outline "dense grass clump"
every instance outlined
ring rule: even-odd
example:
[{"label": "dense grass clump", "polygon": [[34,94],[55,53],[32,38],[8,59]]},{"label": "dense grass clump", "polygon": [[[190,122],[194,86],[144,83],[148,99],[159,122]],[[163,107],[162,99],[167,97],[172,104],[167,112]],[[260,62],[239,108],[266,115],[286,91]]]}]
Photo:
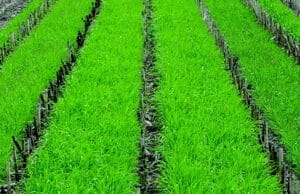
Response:
[{"label": "dense grass clump", "polygon": [[136,172],[138,163],[140,128],[137,116],[137,112],[139,108],[141,83],[142,51],[143,42],[141,30],[142,26],[142,0],[110,0],[103,3],[100,14],[91,30],[76,67],[66,86],[63,98],[56,104],[53,119],[44,138],[43,145],[32,159],[29,165],[29,175],[25,187],[27,193],[111,193],[135,193],[135,187],[138,183],[138,177]]},{"label": "dense grass clump", "polygon": [[161,149],[165,160],[162,166],[162,175],[160,181],[161,187],[165,189],[165,193],[280,193],[278,181],[275,177],[269,176],[270,170],[267,166],[267,157],[262,153],[257,138],[257,130],[254,123],[250,119],[250,113],[244,106],[235,88],[231,82],[229,73],[224,70],[225,66],[223,56],[215,44],[213,36],[209,33],[201,17],[195,1],[177,0],[168,0],[162,1],[154,0],[156,32],[158,47],[158,55],[157,68],[161,75],[160,87],[157,98],[163,119],[164,129],[162,133],[164,142]]}]

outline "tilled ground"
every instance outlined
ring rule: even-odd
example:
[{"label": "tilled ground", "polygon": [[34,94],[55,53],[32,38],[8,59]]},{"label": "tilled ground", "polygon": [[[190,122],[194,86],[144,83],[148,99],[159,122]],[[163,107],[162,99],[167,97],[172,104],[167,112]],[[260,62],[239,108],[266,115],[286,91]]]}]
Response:
[{"label": "tilled ground", "polygon": [[16,16],[17,14],[21,12],[21,11],[26,5],[29,1],[30,0],[0,0],[0,28],[6,27],[5,26],[9,20]]}]

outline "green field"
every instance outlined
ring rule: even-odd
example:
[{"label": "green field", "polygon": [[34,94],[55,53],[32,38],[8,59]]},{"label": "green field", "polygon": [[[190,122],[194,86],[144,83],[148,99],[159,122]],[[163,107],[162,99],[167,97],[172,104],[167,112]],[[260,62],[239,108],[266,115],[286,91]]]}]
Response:
[{"label": "green field", "polygon": [[[41,95],[51,80],[55,80],[62,63],[68,56],[67,44],[75,44],[82,38],[78,32],[86,25],[83,20],[91,12],[92,4],[97,0],[58,0],[30,34],[5,61],[0,72],[0,150],[0,193],[183,193],[263,193],[280,193],[299,194],[300,188],[280,183],[283,173],[276,170],[277,164],[271,153],[266,153],[259,141],[260,128],[234,84],[222,53],[205,23],[198,6],[194,0],[102,0],[99,13],[96,18],[90,18],[91,25],[87,32],[83,46],[74,57],[74,68],[64,77],[66,83],[62,88],[57,102],[52,100],[51,113],[42,126],[41,138],[23,167],[19,167],[22,180],[17,181],[16,174],[7,174],[7,164],[12,169],[16,168],[13,155],[14,145],[11,137],[15,135],[19,141],[27,135],[23,130],[26,125],[33,123]],[[300,172],[300,70],[294,59],[275,43],[271,34],[258,22],[252,10],[245,5],[243,0],[202,0],[227,43],[231,53],[238,57],[243,77],[250,83],[256,105],[260,107],[286,153],[284,161],[291,165],[296,175]],[[286,29],[296,37],[299,30],[299,18],[280,1],[259,0],[262,6]],[[8,23],[8,27],[0,30],[0,43],[26,19],[29,13],[38,7],[42,1],[33,0],[21,13]],[[23,155],[17,151],[18,158]]]}]

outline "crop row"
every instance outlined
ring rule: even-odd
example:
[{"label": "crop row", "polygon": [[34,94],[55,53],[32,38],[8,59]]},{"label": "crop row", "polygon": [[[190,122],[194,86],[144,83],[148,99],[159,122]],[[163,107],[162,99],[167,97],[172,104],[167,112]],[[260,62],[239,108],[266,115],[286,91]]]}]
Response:
[{"label": "crop row", "polygon": [[250,112],[246,109],[232,84],[229,75],[224,69],[223,57],[201,18],[197,6],[194,1],[172,0],[159,1],[153,0],[154,5],[155,37],[157,37],[157,70],[161,75],[156,99],[159,103],[159,111],[162,116],[163,129],[161,133],[163,141],[160,149],[164,159],[161,166],[161,175],[159,182],[163,193],[281,193],[277,178],[269,176],[270,171],[265,154],[261,153],[260,147],[257,142],[258,130],[250,119]]},{"label": "crop row", "polygon": [[[31,2],[29,6],[23,11],[21,15],[20,15],[14,20],[10,22],[8,27],[1,31],[0,32],[0,45],[1,43],[0,52],[0,66],[2,66],[6,57],[12,53],[17,47],[23,39],[27,37],[34,28],[34,27],[40,23],[40,22],[49,11],[52,6],[57,0],[46,0],[42,2],[37,1]],[[39,5],[39,7],[35,6]],[[31,9],[36,8],[33,10]]]},{"label": "crop row", "polygon": [[5,167],[10,158],[12,150],[12,145],[11,136],[18,135],[23,127],[30,122],[34,114],[37,102],[42,91],[47,87],[49,80],[53,80],[61,64],[61,60],[67,56],[66,45],[68,41],[76,39],[77,31],[81,29],[82,25],[82,19],[89,11],[92,0],[88,1],[84,1],[74,2],[70,0],[60,0],[55,5],[52,10],[42,21],[38,27],[31,34],[15,51],[5,62],[0,73],[0,87],[1,91],[0,96],[1,99],[0,104],[1,108],[0,113],[1,124],[0,139],[1,144],[0,153],[1,157],[0,166],[2,181],[5,176]]},{"label": "crop row", "polygon": [[[247,78],[248,82],[252,84],[253,89],[253,97],[256,101],[257,105],[261,108],[267,118],[270,122],[270,126],[280,138],[280,140],[286,147],[287,157],[291,164],[295,164],[298,173],[299,169],[300,161],[299,142],[300,109],[299,111],[300,103],[299,99],[300,94],[297,88],[300,88],[300,69],[291,58],[287,57],[285,52],[273,43],[271,35],[264,31],[256,21],[255,17],[251,10],[247,9],[242,2],[238,1],[222,0],[218,4],[214,4],[211,0],[202,0],[208,8],[220,31],[224,36],[231,49],[232,53],[239,57],[239,62],[243,70],[242,75]],[[232,9],[236,10],[234,12],[228,11]]]},{"label": "crop row", "polygon": [[26,169],[28,160],[30,156],[35,150],[40,143],[41,136],[46,128],[50,118],[52,114],[54,103],[56,103],[61,95],[62,88],[65,84],[66,76],[70,74],[75,64],[79,51],[83,45],[90,25],[91,25],[93,20],[99,12],[100,2],[101,1],[97,0],[92,7],[91,13],[86,16],[84,22],[84,27],[83,32],[79,31],[77,36],[75,45],[68,45],[68,56],[67,60],[63,61],[61,67],[56,74],[55,80],[51,81],[49,85],[43,92],[40,97],[32,124],[33,125],[27,125],[24,129],[23,137],[21,141],[17,141],[16,137],[13,136],[13,141],[15,145],[12,158],[12,164],[8,168],[9,171],[8,176],[8,183],[0,188],[0,193],[7,192],[12,192],[18,190],[22,190],[22,188],[18,185],[26,173],[25,171]]},{"label": "crop row", "polygon": [[224,55],[225,59],[229,66],[228,68],[231,72],[232,78],[241,95],[244,99],[245,104],[248,106],[251,111],[251,115],[254,120],[258,121],[258,125],[261,129],[260,136],[259,134],[260,141],[263,145],[264,149],[269,155],[271,162],[277,164],[277,170],[276,174],[280,175],[280,180],[283,186],[283,193],[298,193],[299,190],[298,185],[300,182],[299,175],[295,173],[294,169],[292,167],[286,160],[286,155],[284,146],[279,143],[278,138],[275,134],[272,129],[269,128],[269,121],[266,119],[264,114],[261,110],[256,104],[255,100],[252,93],[253,88],[248,82],[242,75],[242,71],[237,57],[232,54],[224,38],[220,33],[215,23],[211,17],[208,11],[202,2],[198,1],[204,19],[213,35],[215,36],[216,42],[222,51]]},{"label": "crop row", "polygon": [[90,35],[77,61],[77,65],[67,82],[64,92],[64,96],[54,107],[55,111],[47,133],[44,137],[43,145],[32,158],[28,169],[29,177],[25,184],[26,193],[55,193],[59,192],[64,193],[134,193],[139,182],[137,172],[138,167],[139,147],[138,147],[141,130],[137,115],[140,97],[143,42],[141,31],[142,27],[142,2],[138,0],[111,0],[103,3],[100,14],[90,31]]}]

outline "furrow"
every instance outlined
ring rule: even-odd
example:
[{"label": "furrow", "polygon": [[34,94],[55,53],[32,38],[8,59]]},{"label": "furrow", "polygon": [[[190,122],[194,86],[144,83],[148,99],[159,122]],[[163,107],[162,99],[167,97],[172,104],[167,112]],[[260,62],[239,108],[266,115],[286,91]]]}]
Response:
[{"label": "furrow", "polygon": [[300,44],[298,38],[294,36],[284,29],[284,27],[270,15],[267,11],[262,8],[257,0],[244,0],[245,4],[251,8],[254,12],[257,18],[262,25],[273,34],[275,42],[286,50],[288,54],[294,57],[298,65],[300,65]]},{"label": "furrow", "polygon": [[264,150],[269,156],[270,162],[276,164],[276,168],[273,173],[275,175],[279,175],[283,189],[283,193],[294,194],[298,194],[300,191],[300,183],[299,174],[296,173],[292,165],[287,161],[286,156],[286,150],[284,145],[279,142],[279,138],[275,132],[269,126],[269,122],[265,115],[260,107],[258,107],[253,96],[253,89],[251,85],[247,80],[242,74],[242,70],[239,64],[238,57],[232,54],[230,50],[229,46],[226,42],[223,36],[219,31],[214,21],[211,17],[209,12],[201,0],[196,0],[199,6],[202,13],[202,16],[206,23],[209,29],[216,39],[216,43],[222,51],[228,67],[225,67],[230,71],[232,78],[233,82],[236,86],[241,96],[244,100],[245,105],[247,105],[251,111],[252,118],[258,122],[258,126],[261,130],[259,137],[259,141],[263,146]]},{"label": "furrow", "polygon": [[96,16],[98,15],[101,3],[101,0],[96,0],[92,5],[91,12],[85,17],[84,22],[84,27],[82,31],[79,31],[76,40],[74,44],[68,44],[68,57],[66,60],[62,61],[62,65],[56,74],[56,78],[50,82],[48,87],[44,90],[40,96],[38,104],[36,108],[35,116],[32,121],[32,124],[28,124],[23,130],[23,137],[19,140],[14,136],[12,137],[14,145],[11,161],[8,166],[8,171],[7,184],[0,186],[0,193],[13,193],[17,190],[20,190],[23,182],[26,177],[26,168],[28,163],[28,159],[31,155],[40,145],[40,138],[47,128],[47,125],[50,121],[53,110],[54,105],[62,95],[62,89],[65,85],[66,77],[71,73],[73,68],[75,64],[81,48],[84,46],[84,41],[85,41],[88,30]]},{"label": "furrow", "polygon": [[141,123],[142,129],[141,136],[141,140],[140,144],[141,148],[139,160],[139,164],[138,173],[140,177],[140,184],[137,190],[142,193],[157,193],[159,189],[157,182],[159,175],[159,165],[162,159],[161,153],[157,149],[161,142],[160,132],[162,127],[161,128],[159,117],[157,110],[155,99],[155,93],[157,89],[159,76],[155,68],[155,63],[156,59],[155,54],[155,41],[153,31],[153,11],[152,0],[144,0],[144,9],[143,13],[144,23],[144,47],[143,62],[142,75],[143,87],[141,93],[141,105],[139,114],[139,118]]},{"label": "furrow", "polygon": [[[8,56],[14,52],[19,45],[26,37],[30,35],[31,31],[36,27],[47,14],[51,9],[52,7],[58,0],[45,0],[40,6],[31,13],[29,14],[27,19],[20,24],[18,29],[10,34],[8,39],[4,41],[0,47],[0,67],[1,69],[3,65],[5,60]],[[0,23],[0,28],[1,26],[1,21]]]},{"label": "furrow", "polygon": [[291,9],[299,16],[300,16],[300,2],[296,0],[280,0],[285,4]]}]

